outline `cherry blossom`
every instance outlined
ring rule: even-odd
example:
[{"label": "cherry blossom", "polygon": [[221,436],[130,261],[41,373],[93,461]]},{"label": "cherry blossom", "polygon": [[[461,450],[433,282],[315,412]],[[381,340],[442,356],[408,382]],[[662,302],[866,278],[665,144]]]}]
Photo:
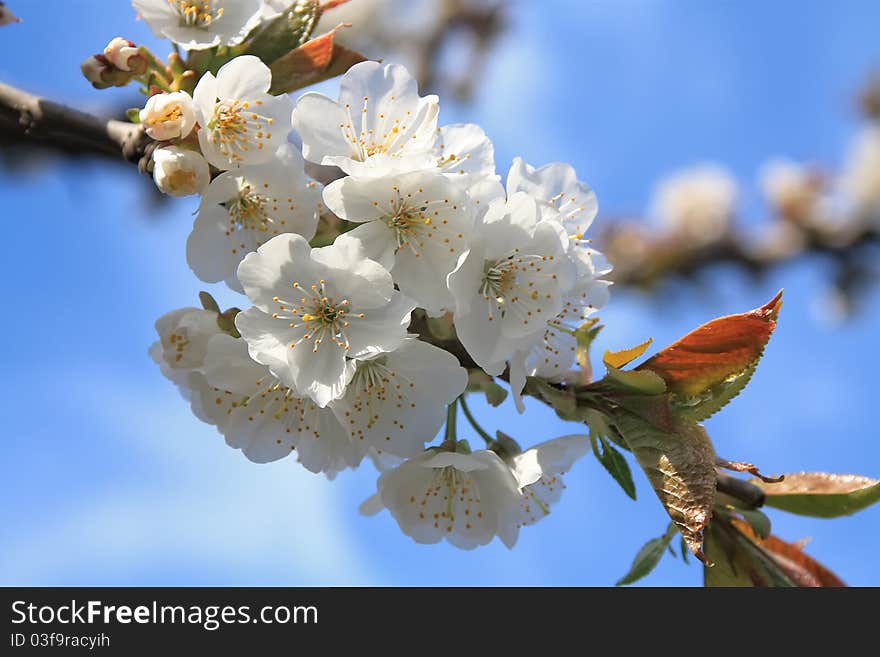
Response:
[{"label": "cherry blossom", "polygon": [[271,85],[271,70],[255,56],[245,55],[235,58],[221,67],[216,77],[208,72],[200,79],[193,96],[200,129],[198,133],[200,147],[207,160],[218,169],[225,170],[249,164],[261,164],[271,159],[279,147],[286,142],[290,131],[292,102],[287,95],[273,96],[268,93]]},{"label": "cherry blossom", "polygon": [[339,217],[361,225],[345,235],[343,239],[356,239],[362,244],[366,255],[389,269],[395,281],[403,292],[432,314],[441,314],[454,304],[446,285],[446,277],[455,268],[458,258],[467,248],[467,239],[472,230],[474,219],[472,206],[465,192],[440,172],[429,170],[374,178],[346,177],[330,184],[324,191],[324,203]]},{"label": "cherry blossom", "polygon": [[238,278],[254,306],[237,315],[236,326],[249,345],[251,356],[268,367],[284,384],[309,397],[322,407],[342,395],[355,370],[352,360],[394,350],[403,344],[414,303],[394,289],[391,274],[378,263],[366,257],[360,243],[354,240],[337,240],[333,245],[312,249],[304,237],[288,232],[273,238],[245,257],[238,269]]},{"label": "cherry blossom", "polygon": [[280,147],[274,158],[263,164],[243,167],[223,173],[212,181],[202,198],[192,232],[187,241],[187,261],[197,276],[205,282],[225,281],[232,289],[242,292],[242,288],[236,276],[237,267],[243,258],[273,237],[283,233],[297,233],[309,240],[314,236],[320,208],[320,187],[305,175],[301,155],[291,146],[286,144]]},{"label": "cherry blossom", "polygon": [[[444,539],[456,547],[469,550],[488,543],[501,531],[505,531],[504,521],[520,502],[518,482],[510,468],[493,451],[481,450],[469,454],[430,450],[404,462],[394,470],[385,473],[379,478],[377,486],[382,504],[390,511],[404,533],[419,543],[436,543]],[[369,504],[365,510],[373,510]]]},{"label": "cherry blossom", "polygon": [[297,103],[293,116],[293,124],[302,139],[305,160],[323,165],[337,166],[349,175],[379,175],[436,166],[437,120],[439,109],[438,97],[431,95],[420,98],[415,80],[403,66],[366,61],[351,67],[341,79],[338,102],[316,92],[305,93]]},{"label": "cherry blossom", "polygon": [[239,44],[259,24],[261,16],[261,0],[132,0],[133,7],[150,28],[157,38],[166,38],[189,50],[200,50],[220,45],[231,46]]}]

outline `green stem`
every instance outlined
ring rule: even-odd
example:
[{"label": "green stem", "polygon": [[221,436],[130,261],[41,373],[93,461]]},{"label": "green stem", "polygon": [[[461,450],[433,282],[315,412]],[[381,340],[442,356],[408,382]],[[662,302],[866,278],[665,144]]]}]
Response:
[{"label": "green stem", "polygon": [[472,414],[466,403],[464,394],[459,399],[460,406],[466,418],[474,429],[484,440],[487,444],[491,444],[493,440],[489,434],[481,427]]},{"label": "green stem", "polygon": [[457,439],[456,421],[457,417],[457,400],[455,400],[448,406],[444,440],[443,445],[448,448],[451,446],[454,449]]}]

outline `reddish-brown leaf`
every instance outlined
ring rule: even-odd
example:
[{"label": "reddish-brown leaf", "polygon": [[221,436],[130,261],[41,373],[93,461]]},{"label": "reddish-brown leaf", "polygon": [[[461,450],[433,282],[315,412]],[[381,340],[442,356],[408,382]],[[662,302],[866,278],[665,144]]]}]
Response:
[{"label": "reddish-brown leaf", "polygon": [[363,55],[334,43],[335,34],[345,25],[341,24],[324,34],[309,41],[271,63],[272,81],[271,94],[287,93],[342,74],[355,64],[367,60]]},{"label": "reddish-brown leaf", "polygon": [[741,534],[760,547],[797,586],[808,587],[842,587],[847,586],[840,578],[823,565],[805,553],[799,544],[786,542],[776,536],[771,535],[764,539],[759,538],[748,524],[735,518],[730,521]]},{"label": "reddish-brown leaf", "polygon": [[723,382],[729,377],[741,374],[756,365],[775,327],[778,313],[782,303],[780,291],[771,301],[761,307],[746,313],[732,315],[715,319],[699,327],[646,361],[636,369],[653,371],[665,380],[670,392],[689,396],[698,395]]}]

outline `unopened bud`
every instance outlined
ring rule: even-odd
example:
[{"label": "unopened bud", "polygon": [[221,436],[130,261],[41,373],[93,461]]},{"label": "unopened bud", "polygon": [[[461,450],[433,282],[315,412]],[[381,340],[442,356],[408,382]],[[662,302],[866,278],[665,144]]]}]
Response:
[{"label": "unopened bud", "polygon": [[105,74],[110,71],[109,63],[103,55],[93,55],[82,62],[81,67],[81,71],[86,78],[95,88],[100,89],[108,88],[113,85],[105,80]]},{"label": "unopened bud", "polygon": [[210,181],[210,172],[208,164],[204,157],[198,152],[174,146],[156,149],[153,154],[153,179],[161,192],[174,196],[186,196],[199,193],[206,188]]},{"label": "unopened bud", "polygon": [[117,37],[110,41],[104,51],[104,55],[110,64],[117,69],[135,74],[141,74],[146,70],[147,66],[146,58],[142,55],[134,43],[121,37]]},{"label": "unopened bud", "polygon": [[86,78],[96,89],[104,89],[112,86],[121,87],[126,85],[133,79],[133,74],[129,72],[120,70],[113,66],[103,54],[97,54],[86,59],[81,65],[81,70]]},{"label": "unopened bud", "polygon": [[192,130],[196,121],[193,100],[189,94],[182,91],[170,93],[162,93],[151,96],[139,114],[141,123],[144,127],[148,136],[158,141],[163,141],[185,138]]}]

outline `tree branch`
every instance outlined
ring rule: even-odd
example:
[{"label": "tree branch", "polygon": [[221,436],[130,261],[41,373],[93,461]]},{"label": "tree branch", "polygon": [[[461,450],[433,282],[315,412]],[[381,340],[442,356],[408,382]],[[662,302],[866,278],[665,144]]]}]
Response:
[{"label": "tree branch", "polygon": [[603,237],[601,246],[616,269],[608,276],[617,285],[651,291],[669,279],[693,279],[702,272],[720,264],[734,264],[752,275],[762,275],[789,262],[811,255],[824,256],[837,266],[841,279],[838,284],[847,283],[844,277],[853,273],[855,267],[869,264],[874,258],[865,254],[866,248],[880,246],[880,228],[867,220],[856,225],[845,227],[802,226],[790,224],[787,238],[776,243],[750,243],[740,236],[731,236],[701,248],[695,248],[686,240],[678,238],[656,239],[642,229],[625,225],[611,227]]},{"label": "tree branch", "polygon": [[70,155],[90,155],[120,157],[135,164],[143,157],[150,142],[139,125],[123,121],[102,119],[69,107],[44,99],[0,82],[0,143],[7,145],[35,145]]}]

